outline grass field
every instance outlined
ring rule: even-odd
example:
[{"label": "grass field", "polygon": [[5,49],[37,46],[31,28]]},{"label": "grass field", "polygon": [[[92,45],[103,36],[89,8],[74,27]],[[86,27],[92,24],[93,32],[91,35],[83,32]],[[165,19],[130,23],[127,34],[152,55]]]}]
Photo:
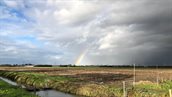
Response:
[{"label": "grass field", "polygon": [[0,97],[39,97],[35,95],[30,93],[29,92],[25,90],[20,88],[20,87],[10,85],[7,83],[1,80],[0,81]]},{"label": "grass field", "polygon": [[136,69],[135,74],[135,78],[136,82],[133,86],[133,75],[134,73],[132,68],[119,68],[97,67],[48,67],[50,68],[44,67],[45,68],[37,67],[1,67],[0,69],[1,71],[0,76],[6,77],[28,87],[33,87],[39,89],[45,89],[49,88],[56,89],[56,90],[70,93],[78,95],[81,95],[93,97],[123,97],[124,93],[124,91],[123,84],[125,80],[125,91],[127,96],[130,97],[169,97],[169,93],[168,90],[172,88],[172,80],[171,82],[172,74],[172,69],[158,69],[140,68]]}]

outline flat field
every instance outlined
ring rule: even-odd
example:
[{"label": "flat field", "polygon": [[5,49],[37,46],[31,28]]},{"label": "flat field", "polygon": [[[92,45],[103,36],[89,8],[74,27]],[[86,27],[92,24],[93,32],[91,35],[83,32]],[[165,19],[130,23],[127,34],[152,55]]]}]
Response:
[{"label": "flat field", "polygon": [[[70,93],[78,95],[81,95],[93,97],[123,97],[121,96],[126,95],[129,97],[169,97],[169,93],[168,90],[172,88],[172,69],[157,68],[136,68],[135,72],[134,73],[133,68],[125,68],[105,67],[0,67],[1,72],[0,76],[6,77],[16,81],[23,84],[33,86],[39,89],[49,88],[56,89],[56,90]],[[133,86],[134,79],[135,77],[135,83]],[[125,82],[125,90],[123,87]],[[124,93],[124,89],[126,93],[125,95]],[[34,81],[30,80],[32,79],[36,81]]]},{"label": "flat field", "polygon": [[[97,82],[112,82],[124,80],[128,81],[132,81],[133,79],[133,75],[134,73],[133,68],[126,68],[102,67],[0,67],[0,70],[9,71],[20,71],[29,72],[33,72],[41,74],[46,74],[52,76],[68,76],[77,78],[82,79],[86,81]],[[164,69],[158,68],[160,69],[152,68],[136,68],[135,74],[135,78],[136,82],[141,81],[147,81],[156,82],[158,77],[159,82],[160,81],[167,80],[171,80],[172,78],[172,68],[166,69],[162,68]]]}]

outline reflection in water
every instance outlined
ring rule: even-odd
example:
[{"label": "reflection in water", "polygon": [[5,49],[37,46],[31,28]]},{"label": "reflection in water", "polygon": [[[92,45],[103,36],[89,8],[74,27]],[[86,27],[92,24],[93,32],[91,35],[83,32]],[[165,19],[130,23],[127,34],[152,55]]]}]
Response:
[{"label": "reflection in water", "polygon": [[40,90],[42,91],[37,91],[36,94],[42,97],[77,97],[74,95],[68,94],[60,92],[53,90]]},{"label": "reflection in water", "polygon": [[[36,91],[36,94],[41,97],[80,97],[78,96],[77,96],[65,93],[53,90],[39,90],[41,91]],[[15,82],[5,78],[0,77],[0,79],[12,85],[17,86],[19,85]]]},{"label": "reflection in water", "polygon": [[23,88],[27,88],[23,85],[20,85],[15,82],[10,80],[6,78],[0,77],[0,79],[14,86],[19,86]]},{"label": "reflection in water", "polygon": [[18,84],[16,82],[9,80],[5,78],[0,77],[0,79],[14,86],[17,86]]}]

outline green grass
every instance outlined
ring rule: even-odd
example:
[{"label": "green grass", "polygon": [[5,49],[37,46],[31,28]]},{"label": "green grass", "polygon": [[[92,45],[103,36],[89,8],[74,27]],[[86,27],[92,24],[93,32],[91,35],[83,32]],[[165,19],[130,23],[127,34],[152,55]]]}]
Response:
[{"label": "green grass", "polygon": [[0,72],[0,76],[2,76],[10,79],[17,82],[17,83],[22,84],[26,86],[32,86],[36,88],[36,89],[40,89],[51,88],[54,86],[54,83],[66,83],[70,81],[71,82],[76,81],[75,79],[61,76],[50,76],[43,74],[32,73],[24,72]]},{"label": "green grass", "polygon": [[165,81],[158,84],[156,83],[149,82],[143,83],[145,82],[137,84],[136,85],[136,86],[130,90],[130,94],[134,96],[135,97],[169,97],[169,95],[168,90],[171,89],[172,89],[172,81],[168,81],[170,80],[166,81]]},{"label": "green grass", "polygon": [[[65,76],[50,76],[45,74],[41,74],[28,72],[0,72],[0,76],[2,76],[8,78],[26,86],[32,86],[38,89],[42,89],[49,88],[64,92],[80,95],[91,97],[122,97],[123,95],[123,91],[122,87],[117,86],[110,84],[105,84],[107,83],[101,84],[91,83],[72,78]],[[134,88],[131,86],[127,87],[127,91],[128,97],[169,97],[168,90],[171,89],[172,89],[172,81],[168,80],[163,82],[162,82],[158,85],[155,83],[149,82],[145,82],[137,83]],[[11,97],[16,97],[14,96],[8,96]],[[2,96],[5,97],[9,97],[7,96]]]},{"label": "green grass", "polygon": [[13,86],[1,80],[0,81],[0,97],[39,97],[35,95],[31,93],[30,93],[27,91],[26,91],[19,87],[15,86]]}]

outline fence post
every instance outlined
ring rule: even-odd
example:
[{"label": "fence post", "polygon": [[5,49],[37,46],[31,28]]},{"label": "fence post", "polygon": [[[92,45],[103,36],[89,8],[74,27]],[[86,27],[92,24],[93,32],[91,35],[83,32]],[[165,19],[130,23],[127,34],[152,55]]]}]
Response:
[{"label": "fence post", "polygon": [[172,93],[171,89],[169,89],[169,93],[170,97],[172,97]]},{"label": "fence post", "polygon": [[125,81],[123,81],[123,97],[126,97],[126,90]]},{"label": "fence post", "polygon": [[136,78],[135,79],[136,75],[135,68],[135,64],[133,64],[133,86],[135,86],[135,82]]},{"label": "fence post", "polygon": [[157,85],[159,85],[159,74],[158,65],[156,65],[156,69],[157,77],[156,76]]}]

